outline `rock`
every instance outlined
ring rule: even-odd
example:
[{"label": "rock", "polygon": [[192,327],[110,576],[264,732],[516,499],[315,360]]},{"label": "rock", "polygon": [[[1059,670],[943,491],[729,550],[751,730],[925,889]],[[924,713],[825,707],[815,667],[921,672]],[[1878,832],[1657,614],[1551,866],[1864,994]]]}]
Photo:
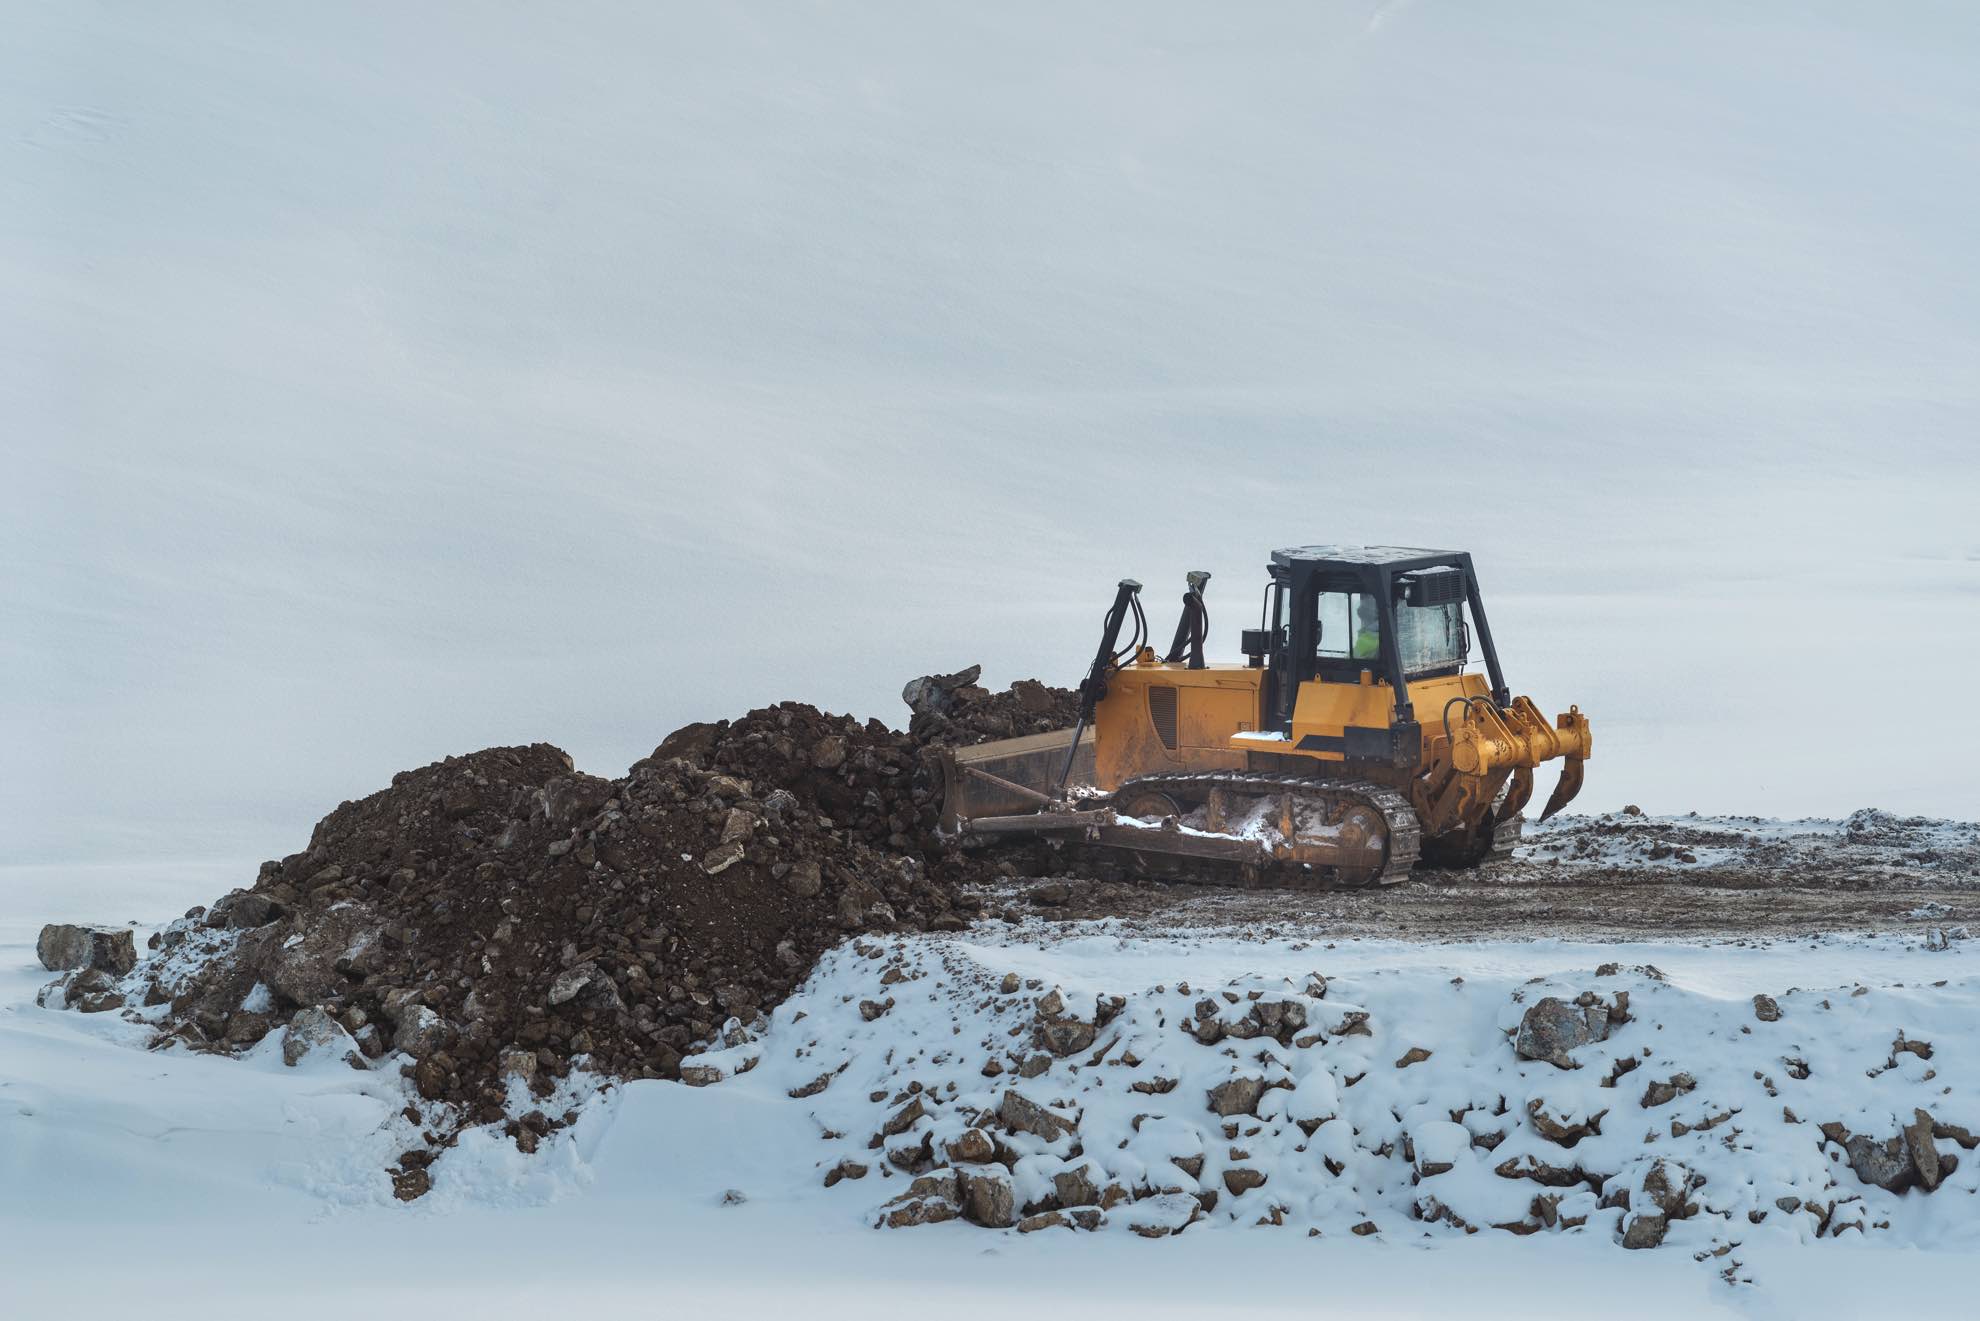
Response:
[{"label": "rock", "polygon": [[[1691,1192],[1703,1183],[1703,1179],[1685,1166],[1675,1161],[1657,1159],[1645,1173],[1640,1184],[1642,1196],[1655,1207],[1655,1212],[1666,1222],[1690,1217],[1698,1212],[1698,1205],[1688,1200]],[[1663,1233],[1660,1228],[1657,1233],[1660,1242]]]},{"label": "rock", "polygon": [[843,1159],[826,1172],[823,1182],[824,1186],[829,1188],[844,1180],[856,1180],[864,1178],[869,1171],[866,1165],[850,1159]]},{"label": "rock", "polygon": [[895,1000],[890,996],[884,1001],[862,1000],[858,1006],[858,1010],[862,1019],[867,1022],[872,1022],[884,1015],[894,1006]]},{"label": "rock", "polygon": [[401,1012],[393,1039],[393,1047],[417,1059],[424,1059],[445,1049],[453,1035],[451,1025],[431,1008],[423,1004],[409,1005]]},{"label": "rock", "polygon": [[1014,1191],[1011,1175],[1000,1167],[970,1168],[957,1171],[961,1207],[965,1218],[976,1224],[993,1228],[1007,1228],[1015,1223]]},{"label": "rock", "polygon": [[315,918],[280,940],[281,928],[263,928],[263,934],[248,938],[263,942],[249,961],[260,979],[286,1005],[320,1004],[339,997],[346,984],[346,969],[352,969],[379,940],[380,921],[370,909],[358,903],[339,903],[317,914]]},{"label": "rock", "polygon": [[990,1136],[980,1129],[971,1127],[957,1137],[944,1144],[944,1153],[949,1162],[954,1165],[987,1163],[994,1160],[996,1152],[995,1145]]},{"label": "rock", "polygon": [[1654,1108],[1668,1103],[1677,1097],[1693,1090],[1696,1086],[1695,1079],[1687,1073],[1679,1072],[1666,1081],[1653,1081],[1647,1086],[1640,1103],[1643,1108]]},{"label": "rock", "polygon": [[848,755],[847,739],[838,735],[829,735],[819,739],[813,747],[811,758],[813,767],[822,771],[833,771],[844,765]]},{"label": "rock", "polygon": [[1006,1089],[1000,1103],[997,1117],[1010,1131],[1031,1133],[1051,1143],[1076,1132],[1077,1124],[1027,1098],[1015,1089]]},{"label": "rock", "polygon": [[929,1113],[921,1094],[910,1098],[884,1122],[880,1132],[883,1137],[892,1137],[905,1133]]},{"label": "rock", "polygon": [[1000,993],[1004,995],[1012,995],[1017,993],[1021,986],[1021,980],[1015,972],[1005,974],[1000,983]]},{"label": "rock", "polygon": [[1070,887],[1064,881],[1049,881],[1031,888],[1027,897],[1034,905],[1042,907],[1056,907],[1063,906],[1069,902],[1071,897]]},{"label": "rock", "polygon": [[1133,1204],[1127,1213],[1127,1223],[1131,1231],[1142,1237],[1157,1238],[1180,1232],[1204,1213],[1196,1196],[1183,1192],[1156,1194]]},{"label": "rock", "polygon": [[1536,1097],[1529,1101],[1526,1110],[1530,1126],[1540,1137],[1564,1147],[1571,1147],[1587,1136],[1600,1133],[1600,1121],[1608,1111],[1601,1111],[1580,1120],[1559,1119],[1548,1113],[1542,1098]]},{"label": "rock", "polygon": [[708,722],[692,722],[666,736],[653,752],[651,760],[661,762],[677,759],[699,766],[705,765],[722,732],[719,726]]},{"label": "rock", "polygon": [[703,1065],[682,1065],[679,1070],[679,1080],[686,1085],[696,1087],[708,1086],[722,1081],[725,1075],[719,1067]]},{"label": "rock", "polygon": [[1774,1022],[1780,1020],[1781,1012],[1778,1004],[1774,998],[1765,994],[1756,994],[1753,998],[1753,1006],[1756,1018],[1763,1022]]},{"label": "rock", "polygon": [[1045,1229],[1070,1225],[1065,1215],[1056,1210],[1048,1210],[1026,1217],[1018,1222],[1017,1228],[1020,1233],[1030,1233]]},{"label": "rock", "polygon": [[314,1051],[347,1041],[344,1029],[320,1006],[311,1006],[297,1011],[290,1019],[284,1031],[281,1045],[283,1062],[293,1068]]},{"label": "rock", "polygon": [[94,969],[120,977],[135,968],[137,959],[134,935],[130,929],[70,924],[48,924],[42,928],[37,941],[37,955],[44,969],[57,972],[75,969]]},{"label": "rock", "polygon": [[1259,1170],[1243,1167],[1238,1167],[1224,1170],[1223,1181],[1228,1192],[1233,1196],[1238,1196],[1249,1190],[1263,1186],[1267,1180],[1267,1176]]},{"label": "rock", "polygon": [[1882,1141],[1874,1140],[1866,1136],[1849,1136],[1843,1144],[1848,1162],[1860,1181],[1894,1193],[1905,1191],[1917,1181],[1918,1176],[1907,1147],[1904,1135],[1900,1133]]},{"label": "rock", "polygon": [[883,1222],[888,1228],[900,1228],[939,1223],[957,1219],[961,1212],[954,1202],[936,1196],[889,1203]]},{"label": "rock", "polygon": [[828,1088],[836,1075],[829,1071],[821,1074],[809,1082],[787,1090],[787,1096],[793,1099],[803,1099],[820,1094]]},{"label": "rock", "polygon": [[1658,1247],[1665,1238],[1668,1228],[1668,1220],[1666,1216],[1656,1213],[1639,1213],[1631,1216],[1620,1240],[1625,1249],[1644,1249]]},{"label": "rock", "polygon": [[1046,1054],[1038,1053],[1027,1057],[1020,1065],[1018,1071],[1020,1076],[1027,1079],[1035,1078],[1047,1072],[1051,1068],[1052,1057]]},{"label": "rock", "polygon": [[1943,1176],[1942,1166],[1944,1159],[1937,1152],[1934,1142],[1934,1124],[1931,1115],[1923,1109],[1915,1109],[1913,1122],[1902,1130],[1907,1152],[1916,1175],[1918,1185],[1924,1192],[1931,1192],[1938,1187]]},{"label": "rock", "polygon": [[723,843],[706,853],[702,860],[703,870],[710,875],[716,875],[743,860],[746,851],[743,844],[736,842]]},{"label": "rock", "polygon": [[823,886],[822,872],[818,862],[810,860],[802,860],[793,864],[789,872],[784,876],[784,882],[788,890],[794,895],[801,898],[811,898],[819,894]]},{"label": "rock", "polygon": [[719,840],[720,844],[745,843],[753,836],[760,819],[753,813],[741,807],[730,808]]},{"label": "rock", "polygon": [[1236,1076],[1208,1091],[1208,1109],[1221,1117],[1255,1114],[1257,1105],[1265,1089],[1263,1079],[1252,1076]]},{"label": "rock", "polygon": [[1412,1047],[1401,1057],[1395,1062],[1395,1067],[1399,1069],[1406,1068],[1414,1064],[1426,1061],[1432,1057],[1432,1051],[1418,1047]]},{"label": "rock", "polygon": [[915,715],[946,715],[955,707],[955,692],[976,684],[981,672],[981,665],[974,665],[950,675],[925,676],[909,681],[902,690],[902,698]]},{"label": "rock", "polygon": [[1356,1235],[1366,1237],[1379,1232],[1379,1227],[1371,1220],[1364,1220],[1351,1227],[1351,1232]]},{"label": "rock", "polygon": [[256,891],[235,890],[217,900],[204,916],[204,924],[213,928],[250,929],[262,927],[283,917],[285,912],[283,906],[267,895]]},{"label": "rock", "polygon": [[1083,1164],[1053,1174],[1054,1194],[1060,1206],[1068,1208],[1095,1205],[1100,1197],[1100,1191],[1092,1176],[1094,1167],[1089,1164]]},{"label": "rock", "polygon": [[431,1190],[432,1181],[428,1170],[423,1166],[394,1172],[391,1175],[394,1197],[402,1201],[414,1200]]},{"label": "rock", "polygon": [[554,979],[546,995],[547,1004],[554,1006],[565,1004],[574,999],[602,974],[595,963],[586,961],[563,971]]},{"label": "rock", "polygon": [[500,1077],[521,1079],[525,1084],[535,1079],[540,1063],[535,1051],[524,1049],[510,1049],[502,1052],[497,1060]]},{"label": "rock", "polygon": [[553,828],[566,829],[593,815],[613,796],[613,783],[584,773],[549,778],[535,794],[535,808],[540,818]]},{"label": "rock", "polygon": [[1515,1044],[1516,1053],[1520,1058],[1550,1063],[1561,1070],[1579,1067],[1568,1052],[1582,1045],[1607,1039],[1609,1024],[1609,1010],[1600,1003],[1582,1007],[1549,995],[1528,1008],[1522,1017]]},{"label": "rock", "polygon": [[892,1229],[955,1220],[960,1214],[960,1189],[956,1171],[946,1170],[915,1178],[907,1191],[887,1204],[883,1223]]},{"label": "rock", "polygon": [[1035,1016],[1040,1020],[1049,1021],[1063,1016],[1066,1008],[1062,992],[1057,987],[1037,999],[1034,1005]]},{"label": "rock", "polygon": [[720,1200],[720,1205],[729,1206],[745,1204],[748,1199],[746,1194],[741,1190],[732,1188],[724,1191]]},{"label": "rock", "polygon": [[1092,1024],[1076,1019],[1067,1018],[1039,1024],[1035,1030],[1036,1044],[1056,1056],[1063,1057],[1089,1049],[1097,1038],[1097,1028]]}]

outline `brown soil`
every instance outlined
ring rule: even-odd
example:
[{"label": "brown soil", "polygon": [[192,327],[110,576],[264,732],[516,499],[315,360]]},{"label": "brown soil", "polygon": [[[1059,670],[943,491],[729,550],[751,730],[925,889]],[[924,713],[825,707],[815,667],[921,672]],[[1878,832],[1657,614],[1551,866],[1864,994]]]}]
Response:
[{"label": "brown soil", "polygon": [[161,959],[139,970],[146,1005],[166,1005],[165,1034],[204,1049],[238,1051],[318,1006],[349,1034],[354,1061],[406,1050],[421,1097],[453,1104],[462,1123],[503,1121],[508,1073],[529,1076],[539,1096],[578,1059],[612,1077],[679,1077],[684,1054],[762,1017],[806,975],[819,953],[851,933],[960,929],[980,912],[958,889],[991,865],[956,853],[934,837],[939,792],[928,751],[935,741],[1000,737],[1062,713],[1070,695],[1029,682],[997,695],[975,686],[973,670],[924,682],[916,709],[919,736],[786,702],[731,721],[684,727],[615,781],[575,772],[567,755],[547,744],[488,749],[396,775],[390,788],[339,806],[315,827],[306,850],[263,865],[251,889],[233,892],[158,935],[168,950],[217,949],[217,957]]}]

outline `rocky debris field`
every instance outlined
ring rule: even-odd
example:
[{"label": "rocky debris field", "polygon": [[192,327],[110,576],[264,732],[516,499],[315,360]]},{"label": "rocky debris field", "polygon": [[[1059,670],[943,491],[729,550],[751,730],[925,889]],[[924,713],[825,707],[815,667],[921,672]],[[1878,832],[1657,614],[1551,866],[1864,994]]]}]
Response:
[{"label": "rocky debris field", "polygon": [[1593,1234],[1630,1249],[1670,1245],[1737,1277],[1739,1245],[1758,1234],[1814,1241],[1971,1220],[1980,1162],[1967,1157],[1980,1130],[1980,1062],[1966,1049],[1977,988],[1970,977],[1912,984],[1787,987],[1736,999],[1678,985],[1653,966],[1605,964],[1546,978],[1452,976],[1432,963],[1329,976],[1326,949],[1296,944],[1256,949],[1260,966],[1311,958],[1313,971],[1137,985],[1094,981],[1096,971],[1195,962],[1179,942],[1087,942],[1065,960],[1015,941],[1006,948],[965,937],[860,937],[828,954],[807,988],[777,1010],[767,1034],[693,1059],[751,1097],[801,1107],[816,1128],[813,1176],[884,1229],[954,1221],[1024,1233],[1120,1232],[1155,1238],[1221,1226],[1263,1227],[1303,1235]]},{"label": "rocky debris field", "polygon": [[[396,775],[389,787],[330,812],[298,853],[263,864],[253,883],[193,910],[152,937],[152,956],[138,963],[129,931],[50,926],[41,940],[42,963],[63,975],[41,993],[43,1005],[128,1014],[157,1025],[158,1043],[239,1054],[276,1032],[291,1064],[314,1052],[405,1073],[427,1147],[445,1145],[463,1125],[500,1124],[526,1151],[566,1117],[513,1106],[512,1083],[544,1099],[575,1065],[611,1078],[702,1079],[681,1058],[704,1043],[742,1036],[803,979],[820,953],[853,933],[958,930],[979,912],[961,884],[988,865],[944,850],[933,836],[940,790],[925,752],[938,741],[997,737],[1060,718],[1071,695],[1030,682],[990,694],[970,670],[908,684],[915,733],[784,703],[734,720],[684,727],[616,780],[585,774],[549,744],[488,749]],[[394,1176],[404,1196],[424,1192],[431,1150],[409,1149]]]},{"label": "rocky debris field", "polygon": [[1600,816],[1563,816],[1528,828],[1512,859],[1469,870],[1417,869],[1407,884],[1360,892],[1249,891],[1102,879],[1040,851],[1026,857],[1019,875],[998,881],[987,897],[994,911],[1011,919],[1069,923],[1108,918],[1137,933],[1227,927],[1261,935],[1377,936],[1429,940],[1565,937],[1617,940],[1686,937],[1786,938],[1822,932],[1902,932],[1938,945],[1980,930],[1980,825],[1861,811],[1841,820],[1777,821],[1751,817],[1656,817],[1632,809]]},{"label": "rocky debris field", "polygon": [[[1244,1199],[1268,1179],[1321,1207],[1306,1144],[1319,1140],[1330,1179],[1355,1160],[1368,1174],[1353,1194],[1368,1211],[1424,1213],[1394,1190],[1431,1177],[1411,1152],[1451,1147],[1455,1130],[1408,1128],[1432,1101],[1364,1084],[1374,1012],[1315,977],[1289,988],[1261,980],[1075,995],[1022,978],[988,984],[938,936],[1015,930],[1036,944],[1229,927],[1253,939],[1384,935],[1423,938],[1915,929],[1933,949],[1964,939],[1980,874],[1980,829],[1862,812],[1841,823],[1643,817],[1566,818],[1534,831],[1513,860],[1474,872],[1420,872],[1408,885],[1367,893],[1243,892],[1090,878],[1038,845],[965,855],[937,836],[936,747],[1060,728],[1073,718],[1073,693],[1025,681],[991,694],[973,669],[909,682],[907,732],[790,703],[676,731],[617,780],[587,775],[549,744],[487,749],[396,775],[388,788],[334,809],[298,853],[263,864],[255,880],[157,931],[141,957],[129,929],[49,925],[37,946],[42,964],[61,975],[40,992],[42,1006],[124,1015],[154,1030],[153,1044],[236,1055],[271,1047],[288,1066],[324,1059],[403,1080],[392,1188],[407,1200],[431,1189],[436,1159],[470,1130],[498,1133],[526,1155],[574,1120],[573,1099],[603,1081],[725,1082],[764,1058],[772,1017],[825,956],[874,980],[829,1006],[807,991],[815,1035],[796,1055],[833,1061],[791,1091],[822,1096],[868,1040],[886,1067],[865,1091],[881,1120],[835,1114],[828,1178],[920,1180],[875,1213],[887,1225],[957,1216],[1009,1224],[1098,1226],[1111,1213],[1152,1235],[1236,1208],[1282,1224],[1293,1208]],[[1436,1184],[1440,1223],[1532,1230],[1611,1209],[1618,1181],[1651,1176],[1615,1153],[1568,1182],[1559,1162],[1514,1175],[1561,1191],[1522,1210],[1482,1174]],[[1574,1042],[1547,1058],[1577,1062],[1576,1082],[1521,1092],[1494,1065],[1494,1099],[1437,1094],[1435,1106],[1482,1141],[1549,1140],[1547,1123],[1567,1131],[1614,1099],[1586,1095]],[[1917,1134],[1953,1123],[1945,1102],[1922,1094],[1902,1133],[1858,1114],[1818,1115],[1854,1169],[1888,1169],[1884,1183],[1936,1184],[1957,1162],[1933,1163]],[[1354,1086],[1360,1099],[1393,1094],[1394,1135],[1367,1148],[1321,1127],[1323,1100]],[[949,1042],[879,1048],[922,1014],[936,1014]],[[1803,1171],[1780,1196],[1834,1209],[1849,1202]],[[1087,1108],[1086,1092],[1124,1076],[1134,1114]],[[1686,1057],[1660,1077],[1689,1096],[1712,1066]],[[1657,996],[1653,978],[1604,1001],[1614,1026],[1630,1022],[1629,994]],[[1400,1042],[1396,1070],[1432,1064],[1438,1044]],[[1219,1092],[1214,1125],[1171,1098]],[[1681,1184],[1698,1168],[1680,1148],[1663,1147]],[[1092,1183],[1092,1202],[1057,1187],[1060,1177]],[[1586,986],[1559,998],[1597,1018]],[[1728,1082],[1705,1098],[1751,1092]]]}]

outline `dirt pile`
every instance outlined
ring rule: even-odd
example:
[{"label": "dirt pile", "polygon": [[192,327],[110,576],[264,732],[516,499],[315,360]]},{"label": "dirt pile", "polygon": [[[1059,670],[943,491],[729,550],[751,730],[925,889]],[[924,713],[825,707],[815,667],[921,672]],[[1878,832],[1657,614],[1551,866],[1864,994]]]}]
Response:
[{"label": "dirt pile", "polygon": [[966,745],[1072,727],[1078,715],[1078,693],[1074,690],[1051,687],[1034,680],[1016,680],[1007,692],[993,693],[978,685],[979,665],[949,675],[924,677],[909,682],[903,689],[902,698],[914,712],[908,733],[919,744]]},{"label": "dirt pile", "polygon": [[[254,884],[195,911],[153,939],[161,954],[132,973],[128,993],[149,1007],[166,1035],[205,1049],[238,1051],[283,1028],[286,1050],[343,1049],[355,1065],[384,1061],[396,1050],[423,1100],[452,1103],[457,1123],[505,1122],[525,1146],[543,1123],[517,1125],[508,1102],[513,1077],[543,1097],[575,1061],[615,1077],[680,1078],[680,1058],[698,1045],[747,1033],[806,976],[819,953],[852,933],[958,929],[977,912],[957,895],[972,865],[935,839],[939,789],[927,751],[937,737],[975,737],[1041,700],[986,692],[970,683],[950,690],[947,711],[917,736],[788,702],[729,721],[684,727],[616,781],[576,772],[568,755],[548,744],[488,749],[396,775],[390,788],[340,806],[317,824],[305,851],[263,865]],[[1047,711],[1064,697],[1038,685]]]}]

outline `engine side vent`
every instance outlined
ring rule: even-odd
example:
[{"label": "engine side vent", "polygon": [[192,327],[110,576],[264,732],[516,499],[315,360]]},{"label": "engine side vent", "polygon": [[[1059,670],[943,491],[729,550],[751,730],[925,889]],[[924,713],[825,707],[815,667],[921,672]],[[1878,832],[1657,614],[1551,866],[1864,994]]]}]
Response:
[{"label": "engine side vent", "polygon": [[1150,685],[1147,691],[1150,718],[1158,737],[1165,748],[1172,751],[1176,749],[1178,737],[1178,698],[1177,687],[1170,685]]}]

